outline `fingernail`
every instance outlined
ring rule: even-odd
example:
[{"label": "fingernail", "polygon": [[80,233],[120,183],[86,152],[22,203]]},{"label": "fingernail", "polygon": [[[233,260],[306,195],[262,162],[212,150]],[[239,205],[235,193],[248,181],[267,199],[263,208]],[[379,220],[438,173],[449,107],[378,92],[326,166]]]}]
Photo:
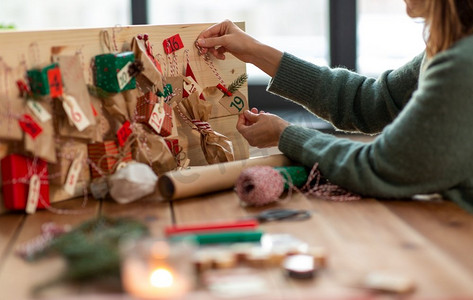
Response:
[{"label": "fingernail", "polygon": [[205,40],[203,39],[198,39],[197,41],[199,45],[203,46],[205,44]]}]

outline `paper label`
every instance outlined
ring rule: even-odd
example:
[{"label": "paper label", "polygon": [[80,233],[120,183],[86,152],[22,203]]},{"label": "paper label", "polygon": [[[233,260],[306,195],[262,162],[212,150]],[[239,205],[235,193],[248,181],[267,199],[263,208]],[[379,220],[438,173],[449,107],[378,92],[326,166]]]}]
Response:
[{"label": "paper label", "polygon": [[225,96],[219,100],[219,103],[232,114],[238,114],[242,112],[243,110],[247,108],[247,100],[245,96],[240,92],[236,90],[231,97]]},{"label": "paper label", "polygon": [[45,122],[49,121],[52,117],[50,113],[39,103],[37,101],[31,100],[27,100],[27,105],[30,109],[41,122]]},{"label": "paper label", "polygon": [[203,90],[200,86],[191,76],[187,76],[185,80],[183,82],[183,87],[184,89],[189,95],[197,91],[198,95],[202,95],[201,94]]},{"label": "paper label", "polygon": [[64,98],[63,103],[63,107],[67,115],[72,122],[80,132],[81,132],[90,125],[90,121],[89,121],[79,105],[78,104],[75,98],[69,95],[65,95]]},{"label": "paper label", "polygon": [[163,41],[163,45],[165,53],[168,54],[172,53],[184,47],[182,40],[179,34],[177,34],[168,38]]},{"label": "paper label", "polygon": [[122,90],[130,81],[132,77],[129,75],[128,70],[132,62],[128,62],[117,74],[117,78],[120,90]]},{"label": "paper label", "polygon": [[82,164],[83,152],[80,152],[78,157],[75,158],[72,163],[69,169],[64,186],[64,190],[70,195],[74,195],[75,188],[77,184],[80,173],[82,168]]},{"label": "paper label", "polygon": [[32,175],[29,181],[29,187],[27,200],[26,207],[26,213],[30,214],[34,214],[36,210],[39,201],[40,193],[41,181],[39,175],[35,174],[33,175]]},{"label": "paper label", "polygon": [[163,107],[158,103],[154,106],[154,107],[149,120],[149,125],[159,134],[161,131],[162,126],[164,122],[165,115],[165,111]]},{"label": "paper label", "polygon": [[27,133],[29,135],[34,139],[40,134],[41,134],[42,130],[41,126],[37,124],[31,116],[27,114],[24,114],[20,119],[18,122],[23,131]]},{"label": "paper label", "polygon": [[60,70],[58,67],[57,67],[47,71],[48,83],[49,83],[50,95],[52,98],[56,98],[62,96],[63,92],[63,87]]},{"label": "paper label", "polygon": [[119,144],[122,148],[124,146],[128,138],[132,132],[132,131],[130,128],[130,123],[129,121],[125,121],[122,126],[121,126],[117,132],[117,136]]}]

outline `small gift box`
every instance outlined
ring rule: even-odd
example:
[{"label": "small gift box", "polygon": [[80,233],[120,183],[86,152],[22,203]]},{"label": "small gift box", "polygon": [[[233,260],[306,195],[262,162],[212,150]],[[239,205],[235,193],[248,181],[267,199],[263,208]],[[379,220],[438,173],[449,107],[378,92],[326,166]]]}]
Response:
[{"label": "small gift box", "polygon": [[44,96],[49,95],[53,98],[61,97],[63,93],[63,87],[60,70],[58,64],[54,63],[48,66],[38,69],[27,70],[27,75],[30,86],[32,92],[36,95]]},{"label": "small gift box", "polygon": [[142,96],[137,98],[137,104],[136,108],[137,110],[136,121],[142,123],[148,123],[152,112],[155,105],[158,101],[158,97],[152,92],[148,92]]},{"label": "small gift box", "polygon": [[128,71],[129,66],[136,60],[133,52],[124,52],[122,53],[118,53],[112,54],[112,53],[95,56],[95,80],[96,86],[108,92],[117,93],[119,92],[136,88],[136,79],[130,75]]},{"label": "small gift box", "polygon": [[171,135],[173,126],[172,115],[172,107],[166,103],[163,103],[163,106],[165,114],[163,124],[161,130],[159,134],[164,137]]},{"label": "small gift box", "polygon": [[94,163],[90,166],[92,178],[98,178],[104,175],[112,174],[117,166],[117,163],[128,162],[132,160],[132,156],[131,151],[124,152],[123,149],[119,148],[115,141],[105,141],[101,143],[88,144],[88,151],[89,159]]},{"label": "small gift box", "polygon": [[1,164],[3,191],[3,196],[5,208],[12,210],[26,210],[27,202],[30,186],[30,179],[36,174],[39,178],[39,198],[37,204],[37,208],[44,208],[48,206],[50,202],[49,193],[48,170],[47,163],[39,158],[35,158],[35,159],[16,154],[10,154],[1,160]]}]

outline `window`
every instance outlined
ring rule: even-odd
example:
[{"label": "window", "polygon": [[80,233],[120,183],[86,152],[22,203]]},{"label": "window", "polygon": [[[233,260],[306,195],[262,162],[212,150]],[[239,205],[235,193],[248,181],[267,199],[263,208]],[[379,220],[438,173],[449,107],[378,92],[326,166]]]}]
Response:
[{"label": "window", "polygon": [[25,30],[33,30],[54,28],[87,27],[108,27],[116,25],[126,25],[131,24],[130,5],[130,0],[102,0],[98,1],[88,0],[39,0],[16,0],[12,1],[4,0],[0,2],[0,24],[7,25],[14,25],[16,29]]},{"label": "window", "polygon": [[[246,31],[255,38],[280,50],[289,52],[307,60],[321,64],[326,65],[328,53],[327,0],[301,0],[296,2],[287,0],[261,0],[256,2],[251,0],[230,1],[226,0],[217,1],[209,0],[194,1],[188,0],[174,0],[166,3],[159,1],[148,1],[148,20],[150,24],[197,23],[207,22],[214,23],[229,19],[233,21],[246,21]],[[267,76],[252,65],[248,65],[249,80],[253,83],[267,83]]]},{"label": "window", "polygon": [[358,72],[368,75],[376,76],[386,70],[399,67],[424,50],[425,46],[423,39],[423,22],[407,17],[404,1],[398,0],[358,0],[358,49],[357,68]]}]

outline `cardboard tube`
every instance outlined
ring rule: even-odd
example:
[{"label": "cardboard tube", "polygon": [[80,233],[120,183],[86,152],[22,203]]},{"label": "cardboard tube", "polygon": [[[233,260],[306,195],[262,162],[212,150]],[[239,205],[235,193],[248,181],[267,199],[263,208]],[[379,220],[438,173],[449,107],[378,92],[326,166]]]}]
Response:
[{"label": "cardboard tube", "polygon": [[230,162],[221,163],[207,166],[191,167],[190,169],[168,172],[161,175],[158,180],[157,186],[161,197],[167,200],[172,200],[200,195],[212,192],[228,189],[233,187],[242,170],[248,167],[257,166],[287,166],[292,164],[290,160],[282,154],[265,156]]}]

